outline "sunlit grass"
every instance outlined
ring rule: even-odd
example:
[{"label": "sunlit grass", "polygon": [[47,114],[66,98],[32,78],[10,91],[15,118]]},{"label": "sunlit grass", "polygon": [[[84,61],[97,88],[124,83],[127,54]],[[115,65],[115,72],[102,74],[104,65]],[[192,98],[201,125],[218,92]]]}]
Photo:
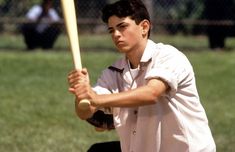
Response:
[{"label": "sunlit grass", "polygon": [[[9,36],[8,40],[0,38],[4,42],[0,44],[0,147],[0,151],[7,152],[16,152],[20,151],[27,152],[63,152],[67,151],[72,152],[85,152],[93,143],[117,139],[115,131],[99,133],[95,132],[93,127],[75,117],[73,97],[67,90],[67,74],[73,68],[71,55],[68,49],[66,38],[62,36],[58,41],[54,49],[46,52],[42,50],[38,49],[33,52],[28,52],[24,50],[24,46],[21,40],[18,36]],[[174,45],[178,45],[181,50],[188,49],[184,51],[194,67],[198,89],[202,103],[206,110],[211,128],[217,145],[217,151],[226,152],[234,151],[235,135],[234,127],[235,125],[235,105],[233,101],[235,98],[235,69],[235,49],[225,52],[215,52],[211,51],[207,48],[206,39],[203,37],[196,38],[179,36],[178,38],[167,39],[171,37],[163,36],[156,36],[156,39],[165,43],[168,41]],[[109,36],[105,36],[103,40],[96,36],[89,38],[89,36],[81,37],[82,57],[83,66],[89,70],[92,83],[94,84],[102,70],[107,67],[116,59],[120,57],[113,47],[109,39]],[[233,39],[228,39],[229,45],[234,46]],[[189,51],[191,47],[194,51]],[[99,46],[97,50],[95,46]],[[196,48],[198,44],[198,51]]]}]

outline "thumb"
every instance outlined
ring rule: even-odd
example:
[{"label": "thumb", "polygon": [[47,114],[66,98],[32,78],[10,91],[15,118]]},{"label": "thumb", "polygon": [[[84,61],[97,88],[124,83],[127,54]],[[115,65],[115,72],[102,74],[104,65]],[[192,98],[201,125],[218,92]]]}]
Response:
[{"label": "thumb", "polygon": [[85,68],[84,69],[83,67],[82,72],[86,77],[87,81],[90,82],[88,70]]}]

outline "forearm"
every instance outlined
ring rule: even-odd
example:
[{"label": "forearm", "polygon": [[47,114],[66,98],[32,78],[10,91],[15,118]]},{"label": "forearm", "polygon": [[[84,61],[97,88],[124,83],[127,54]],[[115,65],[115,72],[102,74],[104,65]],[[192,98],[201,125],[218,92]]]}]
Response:
[{"label": "forearm", "polygon": [[98,107],[132,107],[145,105],[154,104],[156,100],[156,96],[152,93],[150,88],[146,87],[142,87],[137,89],[123,92],[119,93],[112,94],[106,95],[96,95],[98,96],[94,99],[94,103],[96,103]]},{"label": "forearm", "polygon": [[100,95],[96,95],[93,99],[93,103],[95,103],[95,106],[100,107],[133,107],[146,105],[155,104],[158,98],[162,96],[167,90],[168,89],[168,85],[162,81],[161,80],[153,79],[154,80],[150,80],[147,85],[131,90],[126,91],[114,94]]},{"label": "forearm", "polygon": [[79,102],[76,98],[75,100],[75,110],[77,115],[80,119],[85,120],[91,117],[93,117],[91,116],[95,113],[96,109],[95,107],[91,106],[90,105],[89,109],[83,109],[79,108],[79,105],[78,107]]}]

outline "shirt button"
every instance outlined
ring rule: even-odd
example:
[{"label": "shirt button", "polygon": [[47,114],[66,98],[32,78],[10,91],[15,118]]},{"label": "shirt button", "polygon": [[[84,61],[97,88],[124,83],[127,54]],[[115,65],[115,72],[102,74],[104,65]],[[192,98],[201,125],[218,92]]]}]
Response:
[{"label": "shirt button", "polygon": [[134,135],[136,135],[136,131],[134,129],[133,134]]},{"label": "shirt button", "polygon": [[134,110],[134,114],[137,115],[138,113],[138,111],[136,110]]}]

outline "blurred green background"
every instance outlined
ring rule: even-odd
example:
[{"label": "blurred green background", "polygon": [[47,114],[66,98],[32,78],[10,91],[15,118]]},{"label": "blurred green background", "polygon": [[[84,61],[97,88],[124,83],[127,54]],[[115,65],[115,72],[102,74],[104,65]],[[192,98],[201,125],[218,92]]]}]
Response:
[{"label": "blurred green background", "polygon": [[[96,132],[93,127],[76,117],[74,110],[74,100],[72,95],[68,92],[67,77],[68,72],[73,68],[72,59],[68,46],[67,37],[61,36],[57,42],[54,49],[45,51],[40,49],[30,52],[24,50],[25,47],[21,36],[13,35],[8,35],[7,38],[0,38],[0,138],[0,152],[85,152],[93,143],[117,140],[116,131]],[[235,133],[234,129],[235,123],[235,101],[235,78],[235,59],[235,42],[232,38],[228,40],[228,49],[224,51],[212,51],[207,48],[206,37],[194,37],[178,35],[174,36],[159,35],[152,37],[155,41],[172,44],[185,53],[193,65],[196,74],[197,84],[202,103],[207,113],[210,125],[217,147],[217,152],[232,152],[235,148]],[[93,36],[85,35],[81,35],[80,39],[81,51],[83,66],[88,68],[90,72],[91,80],[93,84],[103,69],[110,65],[113,61],[121,56],[114,48],[108,35]]]}]

